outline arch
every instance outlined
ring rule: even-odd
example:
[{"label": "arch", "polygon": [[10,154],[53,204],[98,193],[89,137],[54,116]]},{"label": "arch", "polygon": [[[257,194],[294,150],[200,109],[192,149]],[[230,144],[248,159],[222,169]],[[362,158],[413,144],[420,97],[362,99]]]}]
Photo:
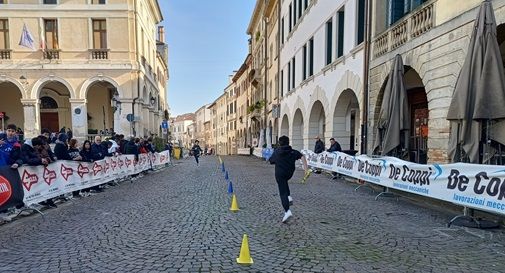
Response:
[{"label": "arch", "polygon": [[96,82],[102,82],[104,81],[109,83],[114,86],[121,96],[120,85],[113,79],[111,77],[105,76],[96,76],[86,80],[81,86],[79,93],[80,94],[80,98],[84,98],[83,99],[87,98],[87,93],[89,89],[90,86],[92,85]]},{"label": "arch", "polygon": [[362,93],[363,85],[360,76],[352,72],[353,71],[346,70],[337,84],[331,100],[331,105],[336,105],[338,100],[343,92],[346,90],[351,90],[354,94],[357,99],[358,97],[358,102],[361,106],[362,98]]},{"label": "arch", "polygon": [[341,146],[343,150],[358,150],[359,141],[358,140],[359,130],[360,126],[359,121],[360,109],[358,99],[355,92],[350,89],[345,89],[340,95],[335,106],[333,113],[333,128],[332,135]]},{"label": "arch", "polygon": [[[10,124],[14,124],[22,129],[26,132],[25,123],[25,117],[24,108],[22,102],[23,96],[23,92],[16,83],[9,80],[0,80],[0,86],[2,97],[0,100],[0,111],[5,114],[4,121],[4,126]],[[35,125],[32,122],[31,124],[26,124],[28,128]],[[0,126],[0,130],[2,129]]]},{"label": "arch", "polygon": [[50,96],[47,95],[40,98],[40,108],[41,110],[46,109],[56,109],[58,108],[58,104],[55,99],[54,99]]},{"label": "arch", "polygon": [[116,104],[114,101],[115,93],[118,89],[114,85],[107,81],[93,81],[88,87],[86,91],[87,117],[88,115],[86,126],[88,132],[94,132],[102,134],[111,133],[120,129],[117,123],[117,118],[115,118],[115,114],[119,114],[121,110],[121,106]]},{"label": "arch", "polygon": [[294,149],[300,150],[304,148],[303,140],[303,136],[304,120],[302,112],[298,107],[296,111],[293,118],[292,131],[291,144]]},{"label": "arch", "polygon": [[38,99],[40,95],[40,93],[44,86],[52,82],[58,82],[65,86],[68,91],[70,95],[70,98],[73,99],[77,98],[75,91],[72,87],[67,81],[62,78],[55,76],[49,76],[40,79],[35,83],[32,89],[31,94],[31,98],[34,99]]},{"label": "arch", "polygon": [[10,83],[16,86],[19,90],[21,94],[22,99],[30,98],[27,95],[27,93],[25,89],[21,83],[16,79],[12,77],[4,75],[0,75],[0,84],[5,83]]},{"label": "arch", "polygon": [[[418,72],[412,67],[408,65],[404,65],[404,77],[403,77],[408,99],[410,126],[408,134],[408,143],[402,143],[402,145],[408,149],[408,153],[404,159],[412,162],[423,163],[427,163],[428,159],[428,134],[429,112],[429,105],[424,83]],[[386,76],[379,91],[374,109],[373,121],[374,125],[373,129],[374,141],[377,136],[377,132],[376,125],[381,111],[384,94],[389,77],[390,76]],[[375,147],[371,147],[372,151]]]},{"label": "arch", "polygon": [[324,113],[327,113],[329,108],[329,101],[326,95],[326,93],[321,87],[317,86],[312,92],[312,94],[310,96],[310,101],[309,105],[311,105],[311,112],[313,108],[315,103],[319,102],[323,108]]},{"label": "arch", "polygon": [[316,100],[312,106],[309,117],[309,130],[308,135],[309,139],[313,138],[317,136],[324,140],[325,139],[326,123],[326,119],[324,107],[320,100]]},{"label": "arch", "polygon": [[282,119],[280,131],[280,136],[289,136],[289,121],[287,113],[286,115],[285,113]]}]

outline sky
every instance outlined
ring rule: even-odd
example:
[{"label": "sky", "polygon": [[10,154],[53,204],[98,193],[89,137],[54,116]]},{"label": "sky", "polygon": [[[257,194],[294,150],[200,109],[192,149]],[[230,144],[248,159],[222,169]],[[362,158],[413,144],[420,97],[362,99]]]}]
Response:
[{"label": "sky", "polygon": [[183,113],[194,112],[203,105],[213,102],[223,91],[228,84],[229,77],[234,70],[238,70],[248,54],[248,37],[246,33],[256,0],[158,0],[163,13],[166,39],[169,49],[169,61],[168,101],[172,117]]}]

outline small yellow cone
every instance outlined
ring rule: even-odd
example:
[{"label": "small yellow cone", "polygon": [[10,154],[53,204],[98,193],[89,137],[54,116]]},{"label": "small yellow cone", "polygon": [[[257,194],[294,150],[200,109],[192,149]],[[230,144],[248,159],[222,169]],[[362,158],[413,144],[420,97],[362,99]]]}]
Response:
[{"label": "small yellow cone", "polygon": [[244,233],[240,252],[240,254],[238,258],[236,259],[238,264],[249,265],[253,264],[253,260],[250,254],[248,243],[248,236],[245,234]]},{"label": "small yellow cone", "polygon": [[232,200],[231,204],[230,211],[234,212],[239,211],[238,203],[236,197],[236,196],[234,193],[232,196]]}]

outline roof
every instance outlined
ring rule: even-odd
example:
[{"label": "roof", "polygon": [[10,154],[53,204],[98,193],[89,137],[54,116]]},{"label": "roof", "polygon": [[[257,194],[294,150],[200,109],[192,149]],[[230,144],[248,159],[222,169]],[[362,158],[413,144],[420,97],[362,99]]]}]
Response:
[{"label": "roof", "polygon": [[194,120],[195,118],[195,114],[193,113],[187,113],[185,114],[184,114],[177,116],[173,118],[173,122],[177,122],[189,120]]}]

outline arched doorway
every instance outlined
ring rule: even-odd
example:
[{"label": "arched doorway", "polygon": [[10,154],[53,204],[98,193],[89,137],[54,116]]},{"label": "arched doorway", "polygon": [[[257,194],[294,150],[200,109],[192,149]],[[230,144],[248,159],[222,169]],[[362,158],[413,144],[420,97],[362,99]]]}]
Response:
[{"label": "arched doorway", "polygon": [[293,119],[291,146],[295,149],[300,150],[304,148],[303,139],[303,117],[302,113],[300,109],[296,109]]},{"label": "arched doorway", "polygon": [[[404,66],[404,81],[408,99],[408,103],[410,123],[408,146],[408,151],[403,159],[422,164],[426,164],[428,160],[428,133],[429,113],[428,102],[425,88],[421,78],[415,69],[409,66]],[[384,91],[389,77],[386,77],[379,93],[376,106],[374,110],[374,123],[377,124],[377,120],[380,113],[381,108],[384,95]]]},{"label": "arched doorway", "polygon": [[52,132],[59,132],[64,127],[67,129],[72,127],[70,100],[71,94],[67,87],[63,84],[57,81],[52,81],[45,84],[42,88],[39,94],[40,112],[40,119],[41,129],[48,129]]},{"label": "arched doorway", "polygon": [[[23,106],[21,102],[22,97],[21,90],[14,84],[10,82],[6,81],[7,82],[0,82],[0,93],[2,94],[2,98],[0,101],[0,112],[4,112],[4,122],[3,124],[5,127],[9,124],[14,124],[22,129],[24,126],[24,113]],[[0,128],[0,129],[4,130],[6,128]]]},{"label": "arched doorway", "polygon": [[88,134],[111,135],[114,130],[114,113],[121,111],[120,107],[113,106],[113,98],[117,99],[119,95],[117,90],[111,83],[104,81],[97,81],[90,85],[87,92],[88,130]]},{"label": "arched doorway", "polygon": [[325,135],[326,127],[325,112],[322,104],[318,99],[313,105],[310,113],[309,122],[309,144],[311,139],[314,139],[314,137],[319,136],[321,140],[326,141]]},{"label": "arched doorway", "polygon": [[287,114],[285,114],[282,119],[280,132],[280,136],[289,136],[289,123]]},{"label": "arched doorway", "polygon": [[340,95],[335,106],[333,116],[333,130],[332,134],[335,139],[341,146],[343,150],[358,150],[359,146],[358,136],[359,134],[359,113],[360,113],[358,100],[354,92],[350,89],[345,89]]}]

